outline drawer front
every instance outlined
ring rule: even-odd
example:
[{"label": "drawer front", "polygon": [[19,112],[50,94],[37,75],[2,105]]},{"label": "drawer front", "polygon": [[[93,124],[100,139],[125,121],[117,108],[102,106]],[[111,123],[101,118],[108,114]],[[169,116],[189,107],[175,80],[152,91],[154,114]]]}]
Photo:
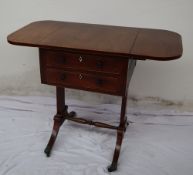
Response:
[{"label": "drawer front", "polygon": [[126,69],[127,63],[127,59],[119,59],[112,57],[95,56],[91,55],[67,53],[58,51],[46,51],[48,50],[44,51],[42,55],[44,58],[46,62],[46,66],[49,67],[62,68],[66,68],[80,70],[93,71],[106,73],[121,74]]},{"label": "drawer front", "polygon": [[89,74],[82,72],[73,72],[60,70],[49,68],[45,70],[46,78],[46,83],[51,85],[62,86],[70,88],[80,89],[85,90],[89,90],[93,91],[100,92],[115,94],[120,94],[121,89],[122,81],[119,77],[103,76],[99,76],[94,74]]}]

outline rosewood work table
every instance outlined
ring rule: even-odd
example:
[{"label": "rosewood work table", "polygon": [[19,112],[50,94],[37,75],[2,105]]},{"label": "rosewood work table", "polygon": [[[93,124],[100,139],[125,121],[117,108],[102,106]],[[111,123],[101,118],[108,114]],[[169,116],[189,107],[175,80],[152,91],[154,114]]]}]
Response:
[{"label": "rosewood work table", "polygon": [[[166,61],[179,58],[182,54],[182,45],[181,36],[174,32],[164,30],[137,28],[114,26],[90,24],[52,21],[38,21],[30,24],[9,35],[8,42],[15,45],[38,47],[39,51],[41,83],[56,86],[57,112],[54,118],[54,123],[52,133],[50,139],[44,152],[49,156],[59,131],[60,127],[66,119],[79,123],[92,125],[103,128],[113,129],[117,131],[117,139],[113,157],[112,164],[108,167],[108,171],[113,171],[117,169],[117,164],[124,135],[128,124],[126,115],[126,108],[128,89],[130,82],[137,60],[153,60]],[[122,101],[119,126],[114,126],[100,122],[88,120],[83,118],[77,117],[75,112],[68,112],[68,107],[65,103],[65,88],[71,88],[114,95],[122,97]]]}]

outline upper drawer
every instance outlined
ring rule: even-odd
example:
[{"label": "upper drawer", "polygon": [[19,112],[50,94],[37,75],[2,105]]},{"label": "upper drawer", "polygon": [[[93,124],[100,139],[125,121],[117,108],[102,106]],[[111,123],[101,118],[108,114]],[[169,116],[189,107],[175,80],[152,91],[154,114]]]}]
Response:
[{"label": "upper drawer", "polygon": [[110,57],[97,56],[82,54],[68,53],[60,51],[55,51],[43,50],[41,53],[41,58],[42,56],[45,60],[46,64],[47,67],[64,68],[68,68],[81,70],[92,71],[109,73],[120,74],[127,68],[127,59],[125,59]]}]

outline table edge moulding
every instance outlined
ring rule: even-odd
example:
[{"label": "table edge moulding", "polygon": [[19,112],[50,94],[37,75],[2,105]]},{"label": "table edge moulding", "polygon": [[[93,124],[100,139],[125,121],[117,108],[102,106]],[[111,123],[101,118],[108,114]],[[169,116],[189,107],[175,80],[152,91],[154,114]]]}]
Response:
[{"label": "table edge moulding", "polygon": [[[11,34],[7,37],[8,43],[22,46],[39,47],[39,52],[41,83],[56,86],[56,105],[57,111],[54,120],[53,128],[50,139],[44,151],[48,157],[51,151],[57,137],[60,127],[66,119],[83,124],[87,124],[103,128],[112,129],[117,131],[117,137],[116,144],[111,165],[108,167],[108,171],[111,172],[116,170],[122,142],[126,129],[129,124],[127,120],[126,111],[128,89],[132,75],[136,65],[137,60],[144,60],[167,61],[176,59],[181,57],[183,52],[181,36],[177,33],[170,31],[158,29],[152,29],[128,27],[93,24],[69,22],[51,21],[39,21],[31,23]],[[120,117],[118,126],[114,126],[106,123],[86,119],[77,116],[76,111],[68,112],[68,107],[65,102],[65,88],[71,88],[119,96],[122,98]]]}]

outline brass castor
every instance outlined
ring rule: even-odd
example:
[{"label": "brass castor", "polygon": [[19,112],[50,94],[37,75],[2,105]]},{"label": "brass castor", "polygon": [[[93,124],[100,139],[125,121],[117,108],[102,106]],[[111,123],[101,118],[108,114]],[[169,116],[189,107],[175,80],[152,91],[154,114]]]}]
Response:
[{"label": "brass castor", "polygon": [[117,163],[113,163],[109,166],[108,167],[108,172],[112,172],[117,170]]}]

